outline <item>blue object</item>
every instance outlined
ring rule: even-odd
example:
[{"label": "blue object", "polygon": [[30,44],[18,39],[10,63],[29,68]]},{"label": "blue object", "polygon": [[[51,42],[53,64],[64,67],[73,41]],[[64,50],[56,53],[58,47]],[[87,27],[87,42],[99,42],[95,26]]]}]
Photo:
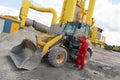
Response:
[{"label": "blue object", "polygon": [[10,32],[12,21],[7,19],[6,18],[3,30],[3,32],[10,33]]}]

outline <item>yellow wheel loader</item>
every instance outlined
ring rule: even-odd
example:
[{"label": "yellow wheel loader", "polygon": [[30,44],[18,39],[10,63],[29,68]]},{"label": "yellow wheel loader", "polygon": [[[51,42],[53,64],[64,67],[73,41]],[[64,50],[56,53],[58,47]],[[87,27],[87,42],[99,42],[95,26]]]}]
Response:
[{"label": "yellow wheel loader", "polygon": [[[76,59],[77,54],[78,54],[80,44],[77,40],[76,37],[76,35],[77,37],[79,32],[79,36],[86,35],[88,37],[90,30],[90,29],[89,25],[83,23],[77,22],[68,22],[65,24],[56,24],[51,26],[50,29],[47,27],[37,22],[28,20],[26,23],[26,25],[31,25],[37,30],[44,33],[45,34],[44,38],[39,37],[39,35],[36,35],[36,44],[34,44],[31,40],[27,39],[23,40],[24,41],[20,44],[11,49],[10,54],[10,56],[14,62],[17,67],[18,68],[22,68],[30,70],[34,69],[39,65],[42,58],[46,55],[48,56],[48,60],[52,66],[57,67],[63,66],[66,62],[68,58],[68,56],[72,58],[72,59]],[[88,40],[89,46],[88,51],[85,58],[85,62],[86,64],[89,60],[92,54],[91,45],[89,41]]]}]

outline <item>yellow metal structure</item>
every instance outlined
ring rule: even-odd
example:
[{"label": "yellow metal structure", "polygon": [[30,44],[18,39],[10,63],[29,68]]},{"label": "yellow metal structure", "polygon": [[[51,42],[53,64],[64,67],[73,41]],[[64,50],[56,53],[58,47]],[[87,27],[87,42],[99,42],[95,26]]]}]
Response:
[{"label": "yellow metal structure", "polygon": [[18,22],[20,22],[17,17],[18,16],[12,16],[4,15],[0,15],[0,18],[3,18],[11,20]]},{"label": "yellow metal structure", "polygon": [[101,33],[103,32],[100,32],[98,27],[92,27],[92,28],[89,39],[90,39],[91,42],[96,45],[99,44],[97,45],[104,46],[105,44],[105,36],[101,36]]},{"label": "yellow metal structure", "polygon": [[57,15],[56,11],[52,8],[41,8],[32,4],[29,0],[23,0],[23,2],[22,7],[20,12],[20,16],[19,16],[21,20],[21,27],[24,28],[25,26],[25,24],[27,17],[29,9],[33,9],[41,12],[48,12],[53,14],[52,24],[56,24],[57,16]]},{"label": "yellow metal structure", "polygon": [[85,23],[86,19],[87,11],[85,8],[85,6],[86,0],[77,0],[77,5],[79,8],[78,12],[77,13],[77,21],[79,21]]},{"label": "yellow metal structure", "polygon": [[[61,24],[66,23],[69,21],[74,21],[75,12],[77,11],[77,17],[76,16],[77,19],[76,20],[87,24],[90,25],[91,29],[92,27],[92,30],[90,34],[89,38],[92,43],[95,43],[103,45],[105,44],[105,39],[103,40],[104,39],[101,40],[97,39],[98,35],[98,29],[99,28],[95,27],[94,26],[95,21],[93,17],[92,19],[95,4],[96,0],[90,0],[89,3],[88,10],[85,9],[85,6],[86,0],[64,0],[64,2],[61,15],[60,22],[58,23],[63,23]],[[79,9],[77,10],[77,6]],[[74,4],[71,4],[72,3]]]},{"label": "yellow metal structure", "polygon": [[78,20],[79,21],[85,23],[86,19],[86,17],[87,11],[84,9],[80,9],[77,16]]},{"label": "yellow metal structure", "polygon": [[[84,7],[85,5],[86,0],[64,0],[63,6],[62,9],[61,17],[59,23],[61,24],[62,23],[66,23],[72,21],[74,21],[75,12],[77,12],[77,18],[76,16],[77,20],[78,21],[82,21],[83,22],[84,21],[85,23],[85,16],[87,13]],[[76,11],[76,6],[80,7],[79,8],[79,11]],[[72,4],[71,5],[71,3],[72,3]]]},{"label": "yellow metal structure", "polygon": [[97,27],[92,27],[92,28],[89,39],[90,39],[91,42],[95,42],[97,37],[97,35],[96,35],[98,31],[96,30],[98,30]]},{"label": "yellow metal structure", "polygon": [[77,0],[77,6],[78,6],[83,9],[85,5],[86,0]]},{"label": "yellow metal structure", "polygon": [[[42,48],[42,57],[46,55],[46,54],[49,50],[50,47],[62,38],[62,35],[57,35],[59,36],[52,36],[52,39],[48,41],[44,40],[40,40],[42,39],[39,37],[36,38],[37,43],[38,47]],[[45,38],[48,39],[48,38],[49,37]]]},{"label": "yellow metal structure", "polygon": [[69,21],[74,21],[74,18],[76,10],[76,6],[80,7],[79,8],[78,12],[76,13],[78,14],[77,19],[78,17],[77,21],[80,21],[89,24],[87,25],[92,25],[92,17],[95,4],[95,1],[97,0],[90,0],[88,10],[85,9],[85,4],[86,0],[64,0],[63,8],[62,9],[61,18],[59,23],[65,23]]},{"label": "yellow metal structure", "polygon": [[[94,19],[93,17],[92,19],[95,4],[96,0],[90,0],[89,3],[88,10],[85,9],[85,6],[86,0],[64,0],[64,2],[61,15],[60,22],[59,21],[60,24],[63,23],[61,24],[66,23],[69,21],[74,21],[75,12],[77,12],[77,18],[76,16],[77,19],[76,20],[87,24],[90,25],[91,29],[92,27],[92,30],[90,34],[89,38],[92,43],[101,44],[99,45],[104,45],[105,43],[105,37],[104,37],[101,39],[97,39],[98,35],[99,32],[97,27],[94,27],[95,20]],[[78,6],[78,11],[77,9]],[[71,4],[72,3],[74,4]]]},{"label": "yellow metal structure", "polygon": [[90,0],[88,9],[86,19],[86,23],[89,25],[93,24],[92,23],[92,19],[94,8],[96,0]]},{"label": "yellow metal structure", "polygon": [[[64,23],[68,22],[69,21],[73,21],[75,9],[77,1],[75,0],[64,0],[63,8],[62,9],[61,18],[59,23],[63,24]],[[72,3],[72,4],[71,5],[71,3]]]},{"label": "yellow metal structure", "polygon": [[10,33],[17,32],[15,31],[19,30],[19,26],[21,25],[15,23],[14,21],[11,26],[12,26],[10,30]]}]

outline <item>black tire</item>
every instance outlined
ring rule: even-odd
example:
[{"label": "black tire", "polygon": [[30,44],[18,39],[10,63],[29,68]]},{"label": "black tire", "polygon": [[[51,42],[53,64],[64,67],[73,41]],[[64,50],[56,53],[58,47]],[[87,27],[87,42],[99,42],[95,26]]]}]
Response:
[{"label": "black tire", "polygon": [[64,65],[66,63],[67,59],[67,52],[64,48],[60,47],[57,47],[53,49],[49,52],[48,56],[48,60],[51,65],[55,67],[59,67]]},{"label": "black tire", "polygon": [[93,52],[92,51],[89,47],[87,51],[90,53],[90,57],[92,57]]}]

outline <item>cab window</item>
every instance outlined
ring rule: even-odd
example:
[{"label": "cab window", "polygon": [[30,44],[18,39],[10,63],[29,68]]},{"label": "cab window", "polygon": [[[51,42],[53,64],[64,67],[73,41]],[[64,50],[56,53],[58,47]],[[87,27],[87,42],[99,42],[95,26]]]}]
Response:
[{"label": "cab window", "polygon": [[82,25],[82,27],[81,28],[77,28],[74,35],[76,36],[80,36],[84,35],[88,36],[89,32],[89,26],[87,25]]},{"label": "cab window", "polygon": [[64,32],[68,34],[69,35],[73,34],[74,32],[74,30],[76,26],[75,24],[69,24],[71,23],[67,24],[64,30]]}]

